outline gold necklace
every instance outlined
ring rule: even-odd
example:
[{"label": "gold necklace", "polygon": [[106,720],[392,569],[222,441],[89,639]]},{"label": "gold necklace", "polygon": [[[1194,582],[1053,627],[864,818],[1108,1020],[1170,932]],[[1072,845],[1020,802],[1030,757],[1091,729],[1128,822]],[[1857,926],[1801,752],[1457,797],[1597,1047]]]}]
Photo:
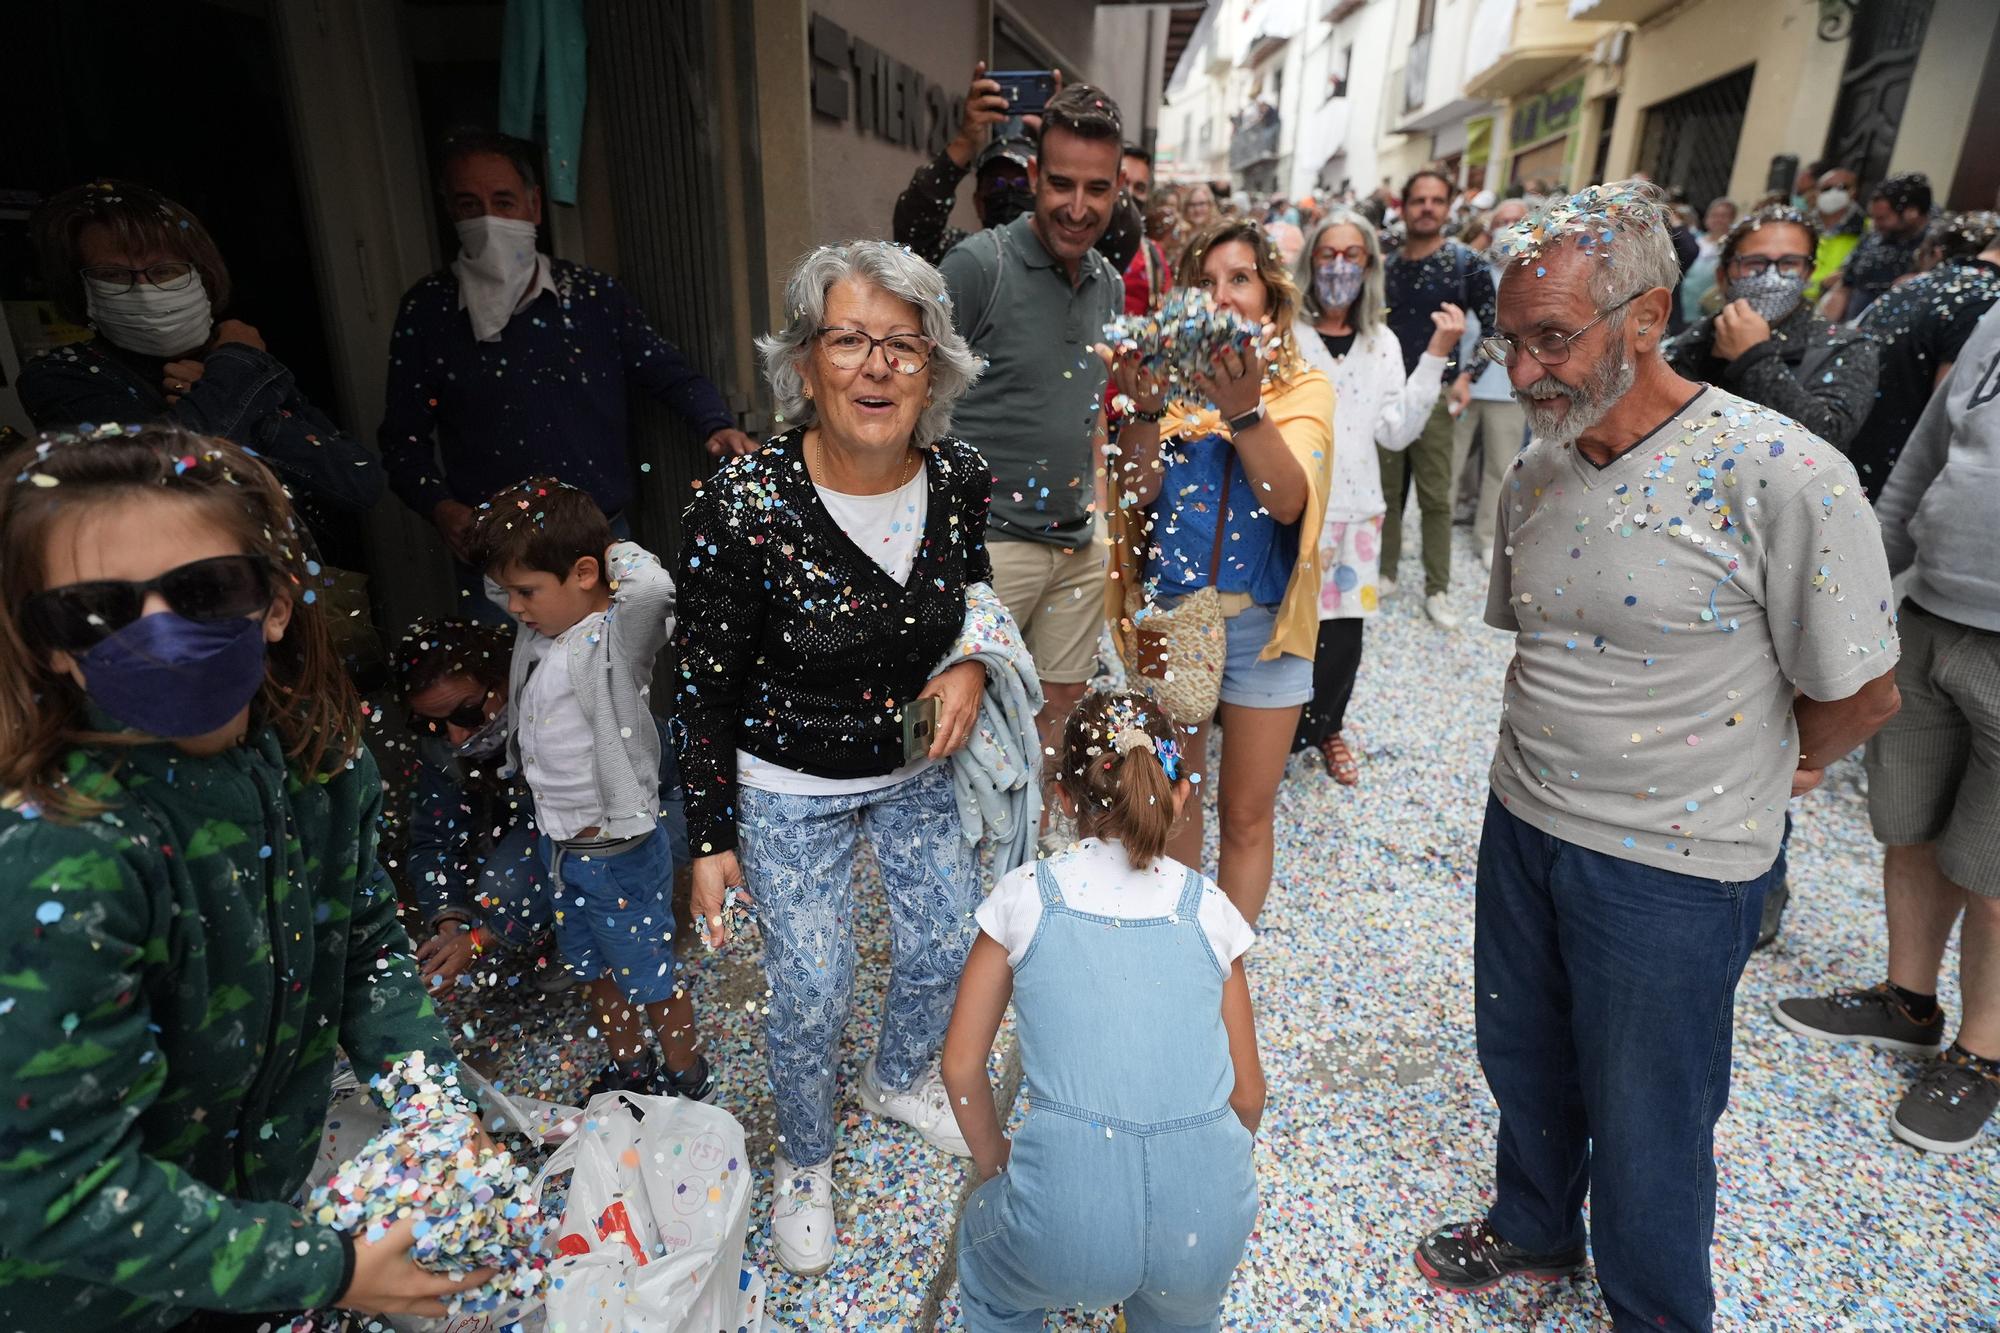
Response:
[{"label": "gold necklace", "polygon": [[[838,487],[832,486],[828,454],[824,444],[822,434],[817,428],[807,434],[807,441],[818,449],[822,474],[828,477],[827,488],[838,491]],[[913,446],[905,446],[912,466],[909,471],[897,484],[884,494],[892,494],[906,486],[913,480],[921,466],[921,453]]]}]

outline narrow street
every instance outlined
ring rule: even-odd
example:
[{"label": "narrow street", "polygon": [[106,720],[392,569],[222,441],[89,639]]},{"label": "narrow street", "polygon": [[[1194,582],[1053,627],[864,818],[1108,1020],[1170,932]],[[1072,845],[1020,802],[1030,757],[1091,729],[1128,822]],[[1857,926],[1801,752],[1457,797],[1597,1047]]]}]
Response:
[{"label": "narrow street", "polygon": [[[1295,761],[1279,800],[1278,880],[1249,960],[1271,1101],[1257,1145],[1263,1212],[1225,1316],[1228,1329],[1576,1330],[1609,1327],[1593,1277],[1466,1298],[1440,1297],[1414,1273],[1408,1247],[1428,1227],[1481,1213],[1489,1202],[1496,1115],[1476,1060],[1472,1013],[1473,873],[1492,733],[1510,640],[1478,624],[1485,575],[1458,529],[1453,591],[1466,627],[1441,634],[1404,590],[1372,624],[1352,715],[1366,747],[1361,786],[1338,788],[1313,761]],[[1980,1329],[2000,1306],[2000,1161],[1984,1153],[1929,1157],[1890,1138],[1886,1121],[1916,1062],[1865,1048],[1815,1046],[1780,1029],[1768,1014],[1774,1000],[1879,977],[1882,962],[1879,848],[1869,833],[1858,762],[1847,762],[1799,805],[1792,854],[1793,902],[1778,944],[1752,958],[1739,991],[1732,1103],[1718,1133],[1719,1199],[1715,1256],[1719,1327],[1812,1330]],[[745,1123],[760,1178],[746,1258],[768,1281],[767,1329],[921,1328],[928,1298],[943,1330],[959,1328],[945,1267],[962,1172],[903,1129],[861,1113],[850,1091],[871,1048],[889,962],[885,921],[877,904],[863,927],[862,962],[842,1066],[844,1116],[835,1174],[843,1249],[824,1278],[791,1277],[769,1251],[771,1109],[759,1035],[763,980],[745,945],[693,965],[700,1024],[720,1053],[723,1105]],[[566,1038],[536,1040],[536,1031],[569,1032],[568,1004],[551,1005],[507,1057],[512,1086],[573,1096],[597,1057]],[[1946,962],[1942,1005],[1958,1012],[1956,946]],[[1109,1316],[1051,1326],[1110,1329]]]}]

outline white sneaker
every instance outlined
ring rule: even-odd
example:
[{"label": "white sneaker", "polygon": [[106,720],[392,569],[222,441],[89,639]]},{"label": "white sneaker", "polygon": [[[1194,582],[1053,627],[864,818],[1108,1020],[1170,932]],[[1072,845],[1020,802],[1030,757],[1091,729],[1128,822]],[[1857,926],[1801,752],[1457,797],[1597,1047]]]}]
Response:
[{"label": "white sneaker", "polygon": [[817,1276],[829,1270],[837,1247],[835,1216],[833,1205],[831,1160],[807,1168],[794,1167],[781,1153],[776,1154],[772,1222],[773,1241],[781,1266],[799,1276]]},{"label": "white sneaker", "polygon": [[1441,628],[1448,630],[1457,628],[1460,623],[1460,616],[1452,609],[1447,593],[1439,592],[1430,594],[1425,600],[1425,610],[1430,619]]},{"label": "white sneaker", "polygon": [[1377,589],[1378,593],[1378,600],[1385,600],[1396,593],[1398,585],[1395,579],[1383,577],[1378,579]]},{"label": "white sneaker", "polygon": [[904,1123],[915,1129],[932,1146],[953,1156],[968,1158],[972,1155],[952,1113],[949,1096],[934,1064],[910,1090],[898,1092],[884,1088],[877,1080],[875,1063],[872,1058],[862,1072],[860,1094],[863,1105],[872,1112]]}]

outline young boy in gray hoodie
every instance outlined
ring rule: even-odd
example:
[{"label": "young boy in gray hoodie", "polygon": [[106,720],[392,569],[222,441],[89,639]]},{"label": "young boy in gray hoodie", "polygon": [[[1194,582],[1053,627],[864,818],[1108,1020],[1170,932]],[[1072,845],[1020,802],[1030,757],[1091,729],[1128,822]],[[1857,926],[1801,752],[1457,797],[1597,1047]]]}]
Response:
[{"label": "young boy in gray hoodie", "polygon": [[[624,1090],[711,1099],[716,1082],[696,1040],[691,997],[676,981],[670,897],[673,867],[670,836],[659,820],[660,734],[647,701],[656,656],[673,632],[675,583],[654,555],[632,542],[613,540],[609,522],[587,493],[551,478],[536,478],[497,494],[481,511],[475,531],[475,558],[519,624],[508,680],[509,754],[533,792],[542,854],[549,867],[558,946],[568,966],[585,979],[612,1060],[588,1091]],[[635,1010],[641,1010],[658,1037],[667,1069],[656,1069]]]},{"label": "young boy in gray hoodie", "polygon": [[[1859,1042],[1915,1054],[1936,1054],[1898,1105],[1889,1127],[1896,1137],[1926,1150],[1952,1154],[1973,1145],[2000,1104],[2000,457],[2000,305],[1982,317],[1943,385],[1931,399],[1881,492],[1876,508],[1891,572],[1909,577],[1898,618],[1903,653],[1896,670],[1902,710],[1868,742],[1870,823],[1885,848],[1884,872],[1889,941],[1888,977],[1876,987],[1780,1001],[1777,1018],[1788,1028],[1815,1039]],[[1936,995],[1942,953],[1962,914],[1961,967],[1964,1011],[1955,1041],[1944,1048],[1946,1023]]]}]

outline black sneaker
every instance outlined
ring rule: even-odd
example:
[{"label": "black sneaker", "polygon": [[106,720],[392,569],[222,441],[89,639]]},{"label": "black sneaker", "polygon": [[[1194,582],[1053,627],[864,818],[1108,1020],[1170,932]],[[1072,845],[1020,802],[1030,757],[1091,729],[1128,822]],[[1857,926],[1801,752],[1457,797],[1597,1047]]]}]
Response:
[{"label": "black sneaker", "polygon": [[705,1056],[697,1055],[695,1064],[685,1071],[675,1071],[663,1067],[660,1071],[658,1091],[660,1095],[676,1096],[704,1103],[711,1103],[719,1085],[711,1064]]},{"label": "black sneaker", "polygon": [[627,1064],[614,1064],[606,1066],[586,1089],[586,1100],[607,1092],[627,1092],[648,1095],[660,1095],[662,1076],[650,1052],[640,1060]]},{"label": "black sneaker", "polygon": [[1979,1138],[1984,1125],[2000,1104],[2000,1076],[1955,1044],[1928,1065],[1894,1112],[1891,1125],[1893,1135],[1903,1141],[1930,1152],[1953,1154],[1972,1146]]},{"label": "black sneaker", "polygon": [[1484,1219],[1441,1228],[1423,1238],[1413,1255],[1418,1270],[1435,1288],[1456,1293],[1481,1292],[1516,1274],[1546,1283],[1570,1276],[1583,1266],[1586,1254],[1582,1246],[1552,1254],[1533,1255],[1497,1237]]},{"label": "black sneaker", "polygon": [[1763,903],[1758,936],[1752,950],[1762,950],[1774,943],[1780,932],[1784,912],[1789,900],[1788,882],[1781,880],[1767,891]]},{"label": "black sneaker", "polygon": [[1838,990],[1825,997],[1798,997],[1778,1001],[1773,1011],[1778,1023],[1796,1033],[1816,1040],[1860,1043],[1908,1054],[1933,1055],[1944,1045],[1944,1018],[1941,1009],[1925,1021],[1914,1018],[1886,982],[1863,990]]}]

